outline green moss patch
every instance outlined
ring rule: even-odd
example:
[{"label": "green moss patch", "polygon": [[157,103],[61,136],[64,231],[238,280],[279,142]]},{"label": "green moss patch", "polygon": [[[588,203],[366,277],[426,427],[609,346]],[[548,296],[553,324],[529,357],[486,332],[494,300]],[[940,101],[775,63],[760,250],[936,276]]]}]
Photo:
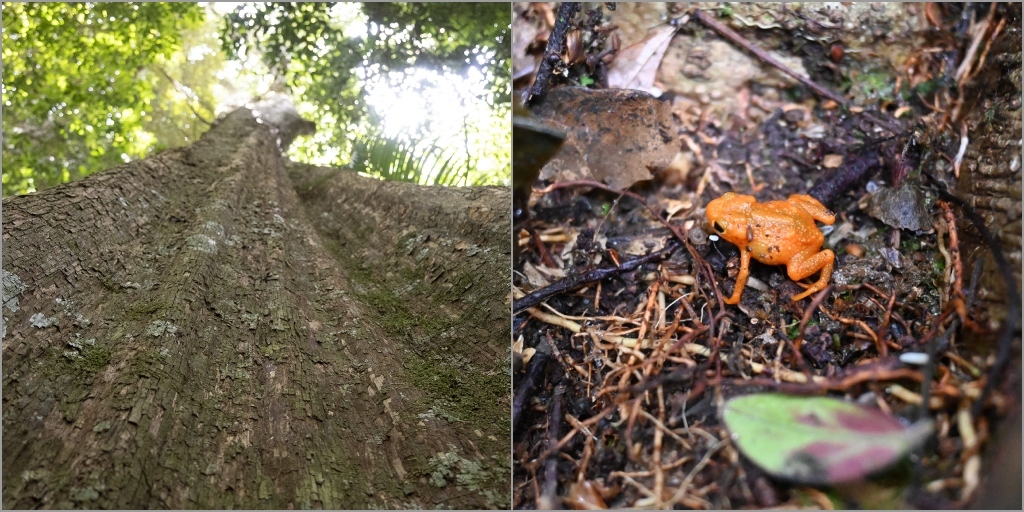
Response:
[{"label": "green moss patch", "polygon": [[380,289],[364,294],[361,298],[375,309],[380,315],[379,322],[382,327],[391,334],[398,335],[411,335],[414,328],[420,330],[421,334],[431,337],[439,336],[445,329],[451,326],[453,322],[428,315],[423,315],[413,311],[407,307],[406,302],[390,291],[385,289]]},{"label": "green moss patch", "polygon": [[109,350],[93,345],[85,345],[80,347],[72,346],[67,348],[49,347],[44,350],[44,364],[43,373],[51,379],[55,388],[61,391],[55,394],[60,398],[56,405],[66,421],[72,422],[76,419],[82,402],[87,398],[96,375],[108,365],[111,357]]},{"label": "green moss patch", "polygon": [[509,393],[508,381],[502,374],[488,375],[481,371],[468,368],[469,362],[447,355],[438,355],[423,357],[407,352],[403,362],[405,373],[416,387],[426,393],[431,403],[421,404],[428,413],[451,422],[465,422],[485,432],[508,432],[511,426],[508,414],[499,406]]},{"label": "green moss patch", "polygon": [[128,307],[129,314],[127,319],[145,319],[157,312],[169,307],[169,303],[161,297],[157,297],[135,301],[130,303]]}]

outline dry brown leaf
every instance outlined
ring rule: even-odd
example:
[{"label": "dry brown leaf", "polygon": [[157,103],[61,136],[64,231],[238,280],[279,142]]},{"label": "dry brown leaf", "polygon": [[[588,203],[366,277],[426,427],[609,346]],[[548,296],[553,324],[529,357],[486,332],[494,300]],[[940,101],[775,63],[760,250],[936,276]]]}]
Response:
[{"label": "dry brown leaf", "polygon": [[547,37],[551,26],[545,24],[545,18],[542,12],[538,11],[535,5],[517,3],[514,8],[515,12],[512,21],[512,27],[517,36],[513,40],[512,56],[513,72],[513,81],[530,75],[535,72],[542,57],[541,53],[531,53],[527,51],[531,45],[538,41],[544,41]]},{"label": "dry brown leaf", "polygon": [[571,508],[577,510],[603,510],[608,508],[599,491],[599,487],[592,481],[586,480],[584,481],[575,483],[570,486],[569,495],[566,499],[566,504]]},{"label": "dry brown leaf", "polygon": [[656,96],[661,94],[661,90],[654,88],[654,83],[658,68],[672,38],[678,29],[672,25],[664,24],[655,27],[649,30],[647,35],[642,41],[621,50],[610,63],[608,69],[608,88],[640,89]]},{"label": "dry brown leaf", "polygon": [[691,209],[693,206],[693,202],[691,198],[687,198],[682,200],[667,199],[663,201],[663,209],[667,215],[665,220],[669,220],[678,212]]},{"label": "dry brown leaf", "polygon": [[539,266],[526,262],[523,266],[523,273],[526,277],[528,283],[536,289],[542,288],[547,286],[551,283],[565,277],[565,272],[560,269],[554,269],[549,267]]},{"label": "dry brown leaf", "polygon": [[836,154],[829,154],[824,156],[823,161],[823,167],[832,169],[833,168],[838,168],[843,162],[843,156]]}]

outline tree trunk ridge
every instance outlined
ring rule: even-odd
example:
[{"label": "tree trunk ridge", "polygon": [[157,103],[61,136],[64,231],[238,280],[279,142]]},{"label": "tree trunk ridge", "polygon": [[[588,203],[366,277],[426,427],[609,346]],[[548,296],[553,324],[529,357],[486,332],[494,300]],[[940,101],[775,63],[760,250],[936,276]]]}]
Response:
[{"label": "tree trunk ridge", "polygon": [[346,508],[507,507],[509,502],[509,353],[510,193],[499,188],[445,189],[375,181],[347,171],[292,164],[279,155],[275,137],[243,108],[224,117],[198,142],[37,194],[4,199],[3,268],[3,505],[7,508]]}]

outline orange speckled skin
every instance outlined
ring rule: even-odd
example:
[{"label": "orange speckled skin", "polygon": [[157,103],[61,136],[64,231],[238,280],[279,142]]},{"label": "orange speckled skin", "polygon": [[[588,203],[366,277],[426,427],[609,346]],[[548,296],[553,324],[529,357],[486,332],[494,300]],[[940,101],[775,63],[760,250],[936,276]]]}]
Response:
[{"label": "orange speckled skin", "polygon": [[754,197],[729,192],[711,201],[706,208],[707,218],[715,233],[740,248],[740,268],[732,296],[724,301],[729,304],[738,304],[748,276],[751,257],[763,263],[775,265],[786,264],[788,276],[795,282],[808,277],[820,270],[819,280],[791,299],[797,301],[825,288],[832,272],[835,255],[830,249],[821,250],[824,238],[814,220],[831,225],[835,220],[834,214],[810,195],[792,194],[787,200],[758,203]]}]

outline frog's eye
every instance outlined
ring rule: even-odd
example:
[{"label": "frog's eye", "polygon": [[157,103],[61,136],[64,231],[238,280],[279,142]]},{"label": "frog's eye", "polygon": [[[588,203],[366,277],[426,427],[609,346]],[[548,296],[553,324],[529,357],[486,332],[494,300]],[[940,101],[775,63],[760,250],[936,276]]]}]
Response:
[{"label": "frog's eye", "polygon": [[723,234],[727,231],[725,225],[718,221],[714,221],[713,223],[713,227],[719,234]]}]

